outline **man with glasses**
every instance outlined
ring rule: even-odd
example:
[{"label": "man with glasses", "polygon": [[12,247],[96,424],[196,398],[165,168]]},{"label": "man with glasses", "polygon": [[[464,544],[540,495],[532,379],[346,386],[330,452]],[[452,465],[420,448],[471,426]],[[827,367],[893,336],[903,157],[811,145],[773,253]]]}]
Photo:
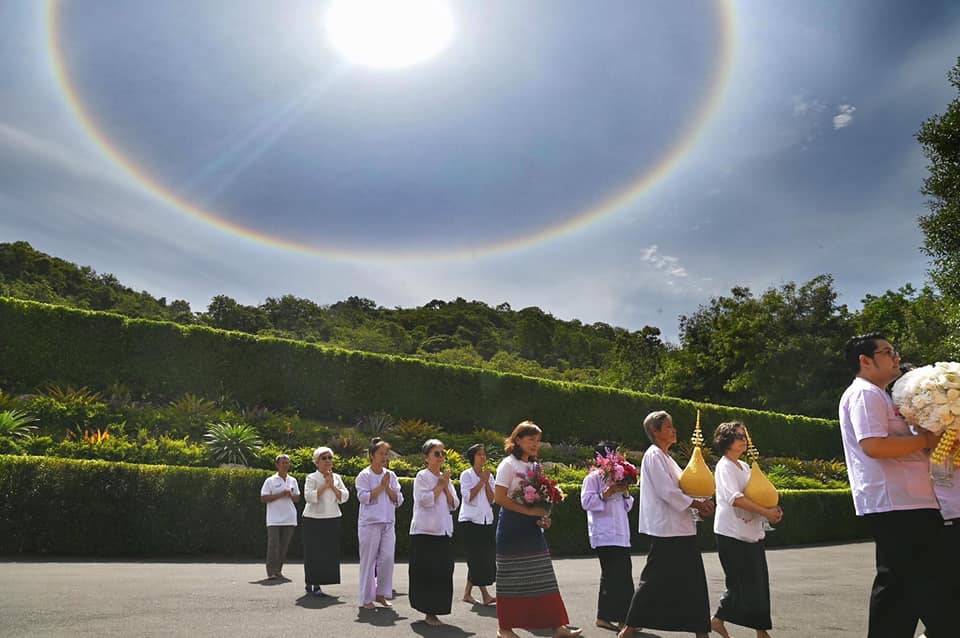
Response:
[{"label": "man with glasses", "polygon": [[864,518],[876,545],[876,574],[870,597],[868,638],[913,638],[918,617],[924,622],[927,638],[936,638],[959,635],[948,624],[951,605],[936,565],[935,542],[942,526],[939,508],[928,473],[929,463],[926,451],[935,446],[937,437],[927,431],[915,436],[898,414],[885,388],[900,375],[900,355],[881,334],[871,333],[850,338],[845,347],[845,361],[856,376],[840,400],[839,417],[845,457],[856,514]]}]

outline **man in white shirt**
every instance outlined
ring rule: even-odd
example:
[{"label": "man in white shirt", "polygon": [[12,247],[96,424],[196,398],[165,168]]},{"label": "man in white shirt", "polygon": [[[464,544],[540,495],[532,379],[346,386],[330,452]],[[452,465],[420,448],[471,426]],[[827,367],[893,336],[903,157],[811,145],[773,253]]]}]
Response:
[{"label": "man in white shirt", "polygon": [[915,436],[898,414],[885,388],[900,375],[899,354],[881,334],[871,333],[850,338],[845,347],[845,360],[856,377],[843,394],[839,407],[839,418],[846,462],[856,514],[863,517],[875,542],[877,571],[870,597],[868,638],[913,638],[918,617],[924,622],[927,638],[937,638],[959,635],[948,624],[952,608],[936,562],[935,542],[942,528],[942,520],[929,476],[927,450],[935,445],[937,437],[927,432]]},{"label": "man in white shirt", "polygon": [[289,545],[297,525],[297,512],[295,504],[299,501],[300,493],[298,482],[288,475],[291,460],[287,454],[281,454],[276,457],[277,472],[264,481],[261,491],[260,501],[266,504],[267,550],[266,563],[267,578],[272,580],[283,578],[282,569]]}]

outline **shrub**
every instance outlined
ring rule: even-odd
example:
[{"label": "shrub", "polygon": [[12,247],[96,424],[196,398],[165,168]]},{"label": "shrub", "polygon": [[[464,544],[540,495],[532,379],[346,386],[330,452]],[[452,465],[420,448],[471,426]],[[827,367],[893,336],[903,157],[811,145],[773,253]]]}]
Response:
[{"label": "shrub", "polygon": [[[672,414],[681,441],[689,436],[699,408],[705,425],[738,419],[746,423],[756,444],[766,454],[813,458],[840,458],[842,448],[836,421],[711,405],[647,394],[431,363],[402,357],[352,352],[318,345],[175,324],[127,318],[112,314],[70,309],[31,302],[0,298],[0,379],[27,388],[47,382],[52,370],[67,383],[83,383],[102,388],[120,378],[137,394],[169,397],[188,392],[209,396],[234,395],[249,404],[291,407],[310,418],[353,419],[372,410],[411,415],[443,425],[447,431],[470,432],[481,424],[506,432],[526,417],[544,426],[551,440],[608,438],[641,448],[647,445],[640,420],[653,409],[666,409]],[[87,423],[87,429],[104,425]]]},{"label": "shrub", "polygon": [[[17,456],[0,457],[0,554],[30,554],[114,557],[157,557],[199,555],[216,555],[234,558],[262,557],[265,545],[264,509],[256,497],[270,470],[235,470],[154,466]],[[767,538],[768,547],[855,540],[867,537],[864,527],[854,514],[849,490],[794,491],[781,492],[785,518]],[[579,485],[563,485],[568,498],[553,509],[554,526],[546,532],[554,556],[589,554],[585,515],[579,505]],[[341,554],[348,559],[357,557],[357,503],[352,474],[340,471],[352,496],[342,507]],[[412,480],[404,478],[400,481],[405,501],[397,513],[397,559],[404,559],[408,546],[408,529],[412,512]],[[700,547],[710,550],[715,544],[711,524],[698,525]],[[647,550],[649,538],[633,534],[633,550]],[[630,529],[637,529],[637,506],[629,513]],[[458,552],[462,556],[462,534],[455,531],[453,539]],[[296,538],[291,546],[291,554],[298,557],[300,544]],[[295,476],[302,485],[304,476]]]},{"label": "shrub", "polygon": [[390,443],[399,452],[405,454],[419,453],[425,441],[432,438],[443,439],[444,433],[442,429],[434,425],[418,419],[403,419],[390,431]]},{"label": "shrub", "polygon": [[371,438],[378,436],[384,439],[384,435],[392,429],[396,423],[396,419],[389,414],[383,411],[378,411],[371,414],[360,417],[356,423],[356,427],[359,432]]},{"label": "shrub", "polygon": [[213,459],[219,462],[248,465],[254,459],[256,454],[262,448],[262,443],[255,428],[246,424],[236,424],[228,422],[216,422],[210,424],[204,438],[206,444]]},{"label": "shrub", "polygon": [[34,424],[38,419],[25,412],[17,410],[5,410],[0,412],[0,439],[26,438],[39,428]]}]

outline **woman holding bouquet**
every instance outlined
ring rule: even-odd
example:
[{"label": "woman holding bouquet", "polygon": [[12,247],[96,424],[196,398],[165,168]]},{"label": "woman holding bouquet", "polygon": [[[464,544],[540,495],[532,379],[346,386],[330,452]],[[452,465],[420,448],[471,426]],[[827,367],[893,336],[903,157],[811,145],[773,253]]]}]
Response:
[{"label": "woman holding bouquet", "polygon": [[437,616],[450,614],[453,592],[453,578],[454,564],[451,539],[453,532],[453,523],[451,512],[459,506],[459,500],[450,479],[451,473],[443,468],[445,457],[444,443],[437,439],[428,439],[421,448],[427,467],[416,474],[413,489],[413,512],[410,529],[409,570],[409,599],[412,607],[425,614],[425,622],[433,627],[445,624]]},{"label": "woman holding bouquet", "polygon": [[637,482],[637,469],[620,455],[615,444],[603,441],[595,447],[596,466],[584,479],[581,490],[581,505],[587,513],[588,533],[591,547],[597,552],[601,567],[601,574],[596,622],[596,626],[617,631],[625,620],[634,591],[630,550],[631,544],[628,514],[635,500],[629,493],[629,487]]},{"label": "woman holding bouquet", "polygon": [[759,638],[769,638],[767,630],[771,628],[769,582],[764,543],[764,519],[775,524],[782,519],[782,510],[778,507],[766,508],[748,499],[743,493],[751,474],[751,467],[739,459],[748,447],[745,429],[742,423],[734,421],[720,424],[714,432],[714,445],[722,457],[717,463],[715,476],[717,505],[714,526],[719,558],[724,571],[726,588],[716,612],[711,621],[711,629],[725,638],[730,638],[723,621],[755,629]]},{"label": "woman holding bouquet", "polygon": [[535,462],[541,444],[542,430],[531,421],[525,421],[516,426],[505,442],[506,456],[497,469],[495,484],[495,501],[501,508],[496,536],[497,594],[498,638],[517,638],[513,628],[537,629],[552,628],[554,638],[576,636],[580,634],[580,630],[567,627],[568,617],[558,586],[543,531],[551,526],[550,511],[530,490],[530,486],[520,487],[540,467]]},{"label": "woman holding bouquet", "polygon": [[461,499],[462,503],[459,516],[460,528],[463,532],[468,566],[468,575],[463,597],[464,601],[475,605],[481,603],[472,596],[473,587],[477,585],[482,593],[482,605],[493,605],[497,601],[486,588],[495,582],[496,568],[496,548],[494,514],[491,506],[495,496],[495,486],[492,472],[488,469],[483,469],[488,459],[484,444],[476,444],[467,449],[466,456],[472,466],[460,474]]},{"label": "woman holding bouquet", "polygon": [[393,595],[393,577],[396,536],[395,527],[395,510],[403,504],[403,497],[396,475],[388,469],[390,445],[380,437],[372,438],[368,452],[371,464],[359,473],[355,482],[359,504],[358,525],[360,606],[366,609],[373,609],[375,601],[385,607],[393,607],[389,600]]}]

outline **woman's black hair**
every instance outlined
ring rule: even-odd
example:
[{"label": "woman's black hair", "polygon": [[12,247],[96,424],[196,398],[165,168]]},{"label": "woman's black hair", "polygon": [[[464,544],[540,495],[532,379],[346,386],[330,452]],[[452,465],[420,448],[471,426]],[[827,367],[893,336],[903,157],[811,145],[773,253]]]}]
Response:
[{"label": "woman's black hair", "polygon": [[737,438],[736,428],[745,428],[744,424],[739,421],[732,421],[719,424],[714,432],[713,439],[714,445],[720,455],[724,455]]},{"label": "woman's black hair", "polygon": [[595,446],[594,451],[595,455],[605,456],[611,452],[615,451],[619,448],[619,444],[611,441],[601,441]]},{"label": "woman's black hair", "polygon": [[481,443],[477,443],[469,447],[466,452],[466,455],[471,467],[474,465],[474,460],[476,455],[481,449],[486,450],[485,445]]}]

